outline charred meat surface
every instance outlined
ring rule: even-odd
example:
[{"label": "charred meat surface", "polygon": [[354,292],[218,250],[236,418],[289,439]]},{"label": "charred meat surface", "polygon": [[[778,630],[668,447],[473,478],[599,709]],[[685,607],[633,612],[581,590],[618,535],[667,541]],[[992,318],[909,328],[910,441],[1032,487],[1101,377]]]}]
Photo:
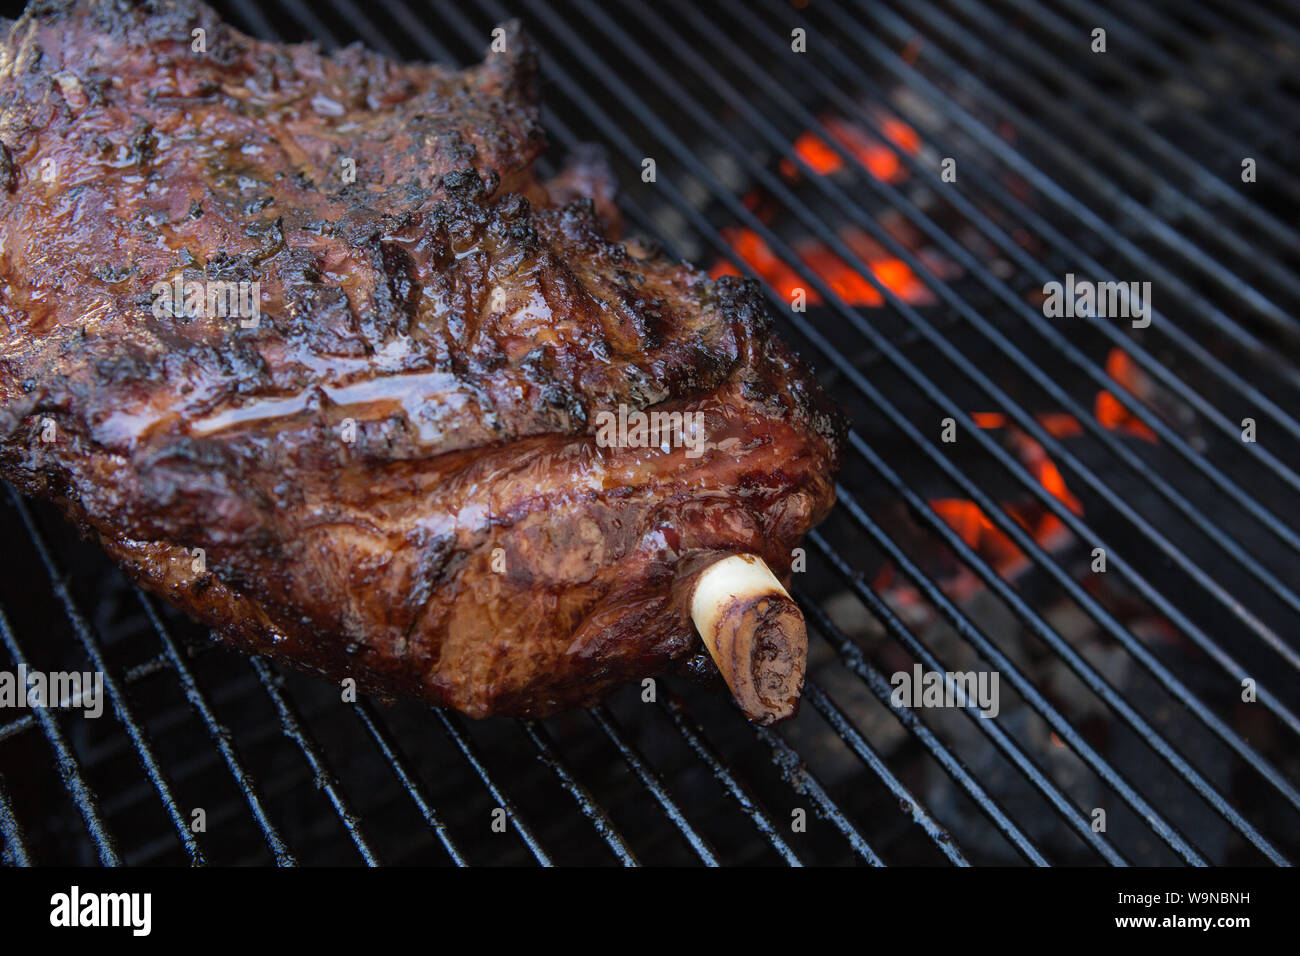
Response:
[{"label": "charred meat surface", "polygon": [[[355,46],[326,57],[313,46],[265,44],[238,33],[197,2],[35,2],[21,19],[0,26],[0,469],[25,493],[51,499],[144,585],[213,627],[229,644],[386,695],[412,695],[473,714],[541,715],[595,701],[622,682],[660,672],[702,650],[688,609],[693,578],[723,555],[757,554],[782,576],[802,535],[830,509],[843,425],[809,373],[772,333],[757,289],[607,238],[616,216],[597,159],[587,156],[548,187],[531,170],[544,145],[538,118],[534,58],[526,38],[510,27],[504,51],[465,71],[396,63]],[[602,440],[602,429],[620,411],[690,414],[692,441]]]}]

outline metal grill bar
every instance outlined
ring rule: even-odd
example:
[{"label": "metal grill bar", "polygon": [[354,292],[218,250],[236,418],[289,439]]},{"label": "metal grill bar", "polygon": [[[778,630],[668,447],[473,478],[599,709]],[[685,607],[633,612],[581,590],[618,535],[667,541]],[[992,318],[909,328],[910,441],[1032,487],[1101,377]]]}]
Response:
[{"label": "metal grill bar", "polygon": [[[316,15],[311,6],[301,0],[280,0],[280,6],[290,12],[293,18],[306,28],[311,35],[324,46],[328,44],[327,48],[337,48],[339,45],[331,32]],[[238,0],[241,10],[248,5],[247,0]],[[359,21],[365,19],[358,16]],[[275,34],[266,34],[270,36]]]},{"label": "metal grill bar", "polygon": [[665,697],[659,702],[687,744],[709,768],[714,778],[727,792],[786,863],[792,866],[803,866],[802,861],[777,830],[769,814],[745,785],[736,778],[710,742],[702,726],[691,717],[680,701],[672,697]]},{"label": "metal grill bar", "polygon": [[[1263,775],[1295,806],[1298,793],[1286,780],[1220,719],[1131,634],[1066,574],[1060,582],[1070,581],[1068,589],[1079,605],[1129,652],[1138,662],[1203,723]],[[1061,639],[979,556],[872,451],[862,445],[873,466],[925,521],[933,532],[944,539],[945,543],[976,572],[983,582],[998,594],[1027,626],[1048,643],[1055,645]],[[1036,558],[1041,550],[1035,541],[1018,526],[1012,541]],[[861,510],[845,491],[841,500],[856,518]],[[981,491],[972,498],[982,508],[995,506]],[[1089,668],[1087,683],[1097,678],[1095,672]]]},{"label": "metal grill bar", "polygon": [[719,864],[713,850],[706,839],[695,830],[659,776],[630,741],[606,706],[599,705],[588,710],[593,720],[606,736],[618,749],[626,762],[652,795],[698,856],[707,866],[715,867]]},{"label": "metal grill bar", "polygon": [[[805,685],[804,696],[852,749],[857,756],[890,785],[901,806],[935,841],[952,863],[966,868],[970,863],[930,814],[890,772],[883,761],[844,714],[815,682],[810,681]],[[1017,847],[1036,865],[1045,865],[1046,861],[1025,841],[1017,843]]]},{"label": "metal grill bar", "polygon": [[[1054,708],[1041,709],[1042,697],[1029,685],[1032,698],[1025,698],[1070,748],[1176,852],[1189,862],[1201,862],[1199,854],[1148,802],[1127,780],[1096,752]],[[810,539],[837,571],[855,594],[878,616],[883,603],[853,572],[852,568],[829,546],[818,532],[813,532]],[[904,558],[899,568],[933,601],[935,587],[925,576],[912,577],[913,564],[872,524],[869,532],[878,545],[884,544],[891,559]],[[948,669],[905,628],[899,625],[890,629],[911,654],[933,671],[944,672]],[[961,637],[978,648],[987,660],[1000,668],[1005,658],[997,651],[990,657],[981,645],[987,643],[962,616],[961,623],[953,622]],[[1012,675],[1017,691],[1025,696],[1025,679],[1017,671]],[[896,619],[891,614],[882,619],[888,624]]]},{"label": "metal grill bar", "polygon": [[[1184,292],[1184,298],[1192,298],[1198,301],[1205,298],[1198,295],[1189,290],[1186,289],[1186,285],[1181,284],[1176,279],[1174,284],[1177,284],[1178,290]],[[1159,190],[1162,195],[1173,188],[1163,179],[1154,186]],[[934,13],[932,14],[926,14],[928,20],[936,21],[942,23],[944,22],[940,15],[941,14]],[[1015,116],[1018,122],[1026,119],[1026,114],[1020,113],[1018,112]],[[1162,285],[1166,284],[1167,280],[1170,280],[1171,276],[1167,276],[1167,273],[1161,275]],[[1256,255],[1248,259],[1248,261],[1256,261],[1261,256],[1260,252],[1256,251]],[[1041,133],[1041,137],[1045,139],[1049,139],[1051,134],[1045,133]],[[1113,144],[1115,152],[1122,149],[1117,144]],[[1001,108],[1004,104],[1001,99],[997,99],[997,103]],[[901,25],[896,28],[901,30],[906,28]],[[1127,111],[1121,111],[1123,115],[1127,117]],[[941,51],[936,53],[936,60],[937,56],[941,56]],[[1105,230],[1109,233],[1114,233],[1114,230]],[[1219,229],[1216,234],[1221,233],[1223,229]],[[1014,35],[1014,31],[1009,31],[1010,35]],[[1231,195],[1235,196],[1239,194],[1232,193]],[[1089,185],[1091,185],[1091,179],[1089,179]],[[1235,323],[1231,325],[1233,325],[1239,328]],[[1257,208],[1252,206],[1248,208]],[[1031,122],[1033,120],[1027,120]]]},{"label": "metal grill bar", "polygon": [[[1274,65],[1285,70],[1291,67],[1289,58],[1281,56],[1272,43],[1258,43],[1258,36],[1252,37],[1241,27],[1241,22],[1255,22],[1258,28],[1268,37],[1288,37],[1292,40],[1300,39],[1300,31],[1291,25],[1275,18],[1267,11],[1256,12],[1241,8],[1234,10],[1231,19],[1200,0],[1189,0],[1180,12],[1184,15],[1199,15],[1202,19],[1199,23],[1203,29],[1221,30],[1233,36],[1253,58],[1262,55],[1273,61]],[[1284,89],[1270,89],[1269,93],[1280,100],[1288,94]],[[1190,35],[1186,30],[1181,30],[1175,22],[1174,27],[1180,30],[1186,43]],[[1259,27],[1259,19],[1270,21]],[[1207,20],[1210,25],[1208,29],[1204,25]]]},{"label": "metal grill bar", "polygon": [[[151,793],[147,780],[139,780],[119,788],[103,803],[105,814],[111,818],[122,813],[128,813],[144,804]],[[201,748],[175,762],[172,777],[177,784],[201,778],[202,774],[219,763],[221,757],[214,751]],[[118,763],[124,751],[129,751],[129,741],[111,738],[95,746],[87,747],[82,755],[89,773],[93,773],[98,769],[108,770]],[[247,746],[255,747],[271,742],[279,733],[279,727],[269,722],[241,736],[241,742]],[[238,807],[230,807],[221,818],[218,813],[207,813],[206,821],[210,830],[221,819],[234,819],[239,813]],[[167,713],[168,720],[157,723],[170,723],[173,730],[184,725],[189,715],[177,709]],[[303,780],[308,780],[310,776],[304,768],[298,775]],[[239,688],[244,691],[255,684],[251,681]],[[164,730],[156,724],[151,727],[160,733]],[[132,851],[132,863],[140,862]],[[169,839],[168,834],[158,838],[161,842]]]},{"label": "metal grill bar", "polygon": [[352,0],[327,0],[331,5],[345,16],[361,38],[372,48],[387,55],[400,58],[392,44],[386,36],[374,26],[369,17],[365,16]]},{"label": "metal grill bar", "polygon": [[[201,864],[203,859],[163,776],[144,731],[129,710],[124,689],[110,670],[97,639],[76,607],[59,571],[24,502],[13,490],[9,489],[17,510],[50,576],[56,594],[94,666],[105,675],[105,684],[131,741],[191,857],[191,863]],[[222,753],[279,863],[290,864],[294,861],[279,835],[263,811],[254,781],[241,765],[229,741],[229,732],[218,724],[209,706],[199,690],[181,652],[167,631],[148,597],[137,589],[138,597],[164,645],[165,657],[177,671],[189,703],[201,714],[211,737]],[[107,862],[102,836],[105,832],[94,796],[82,779],[65,741],[51,741],[60,752],[61,770],[65,775],[65,784],[78,803],[101,853],[101,859]],[[157,671],[159,658],[155,658],[129,675],[138,677]],[[49,731],[50,720],[41,720],[45,711],[38,709],[35,716]],[[14,721],[14,731],[21,729],[31,718]],[[114,856],[112,863],[121,862]]]},{"label": "metal grill bar", "polygon": [[[1289,22],[1281,19],[1268,9],[1253,10],[1237,3],[1232,11],[1232,15],[1254,23],[1261,32],[1268,36],[1286,36],[1292,43],[1300,42],[1300,29]],[[1194,4],[1206,15],[1215,16],[1220,23],[1225,22],[1232,26],[1233,21],[1206,9],[1205,4],[1199,0],[1194,0]],[[1287,69],[1293,69],[1293,63],[1279,57],[1266,44],[1265,48],[1279,65]]]},{"label": "metal grill bar", "polygon": [[457,718],[438,708],[431,709],[441,724],[447,736],[466,759],[498,806],[505,810],[521,839],[539,864],[548,867],[552,865],[551,858],[513,802],[497,784],[487,769],[475,745],[461,727]]},{"label": "metal grill bar", "polygon": [[[118,866],[121,862],[115,841],[104,820],[97,796],[87,783],[77,760],[55,716],[47,707],[37,707],[34,713],[55,756],[58,771],[65,789],[76,805],[98,854],[100,862],[106,866]],[[13,662],[21,668],[29,664],[12,630],[6,613],[0,607],[0,639],[5,645]]]},{"label": "metal grill bar", "polygon": [[[633,111],[639,120],[652,130],[659,139],[668,144],[688,161],[695,160],[691,164],[693,168],[699,168],[698,158],[663,126],[645,106],[643,102],[614,74],[606,67],[601,59],[570,30],[553,16],[547,16],[546,21],[554,34],[564,40],[569,47],[584,55],[584,60],[592,69],[609,89],[614,90]],[[1120,708],[1119,712],[1142,736],[1149,744],[1158,745],[1158,752],[1170,760],[1181,775],[1195,786],[1202,796],[1206,797],[1215,808],[1226,807],[1226,801],[1211,787],[1157,735],[1145,724],[1137,714],[1112,691],[1109,695],[1105,695],[1108,703]],[[740,204],[727,194],[726,190],[706,173],[702,173],[701,178],[706,180],[717,198],[723,201],[747,222],[751,228],[755,228],[774,249],[778,247],[780,240],[768,230]],[[600,110],[561,72],[553,77],[565,90],[569,96],[577,101],[587,115],[595,117],[604,117]],[[868,327],[864,328],[857,316],[846,308],[838,311],[869,335],[878,349],[893,359],[897,354],[890,344]],[[1259,835],[1238,815],[1234,811],[1233,818],[1234,825],[1244,834],[1264,850],[1266,844],[1261,845]],[[1075,670],[1095,691],[1107,686],[1096,673],[1087,668],[1081,671]],[[778,250],[786,259],[793,267],[798,260],[786,246]],[[918,373],[914,380],[920,379],[919,384],[930,392],[938,392],[933,386]],[[829,302],[836,301],[833,292],[823,284],[820,290]],[[1059,512],[1058,516],[1074,517],[1068,510],[1059,507],[1052,510]],[[1031,479],[1026,481],[1026,486],[1032,490],[1038,488],[1037,483]],[[1076,662],[1086,668],[1086,664],[1081,658],[1071,662],[1073,667]],[[958,625],[959,630],[973,630],[967,621],[966,626]],[[901,367],[907,363],[900,355],[896,363]],[[1009,463],[1009,470],[1014,470],[1019,466],[1014,463]],[[1063,719],[1056,713],[1055,718],[1058,723],[1064,723]],[[725,245],[718,241],[719,250],[726,251]],[[639,62],[639,66],[646,68],[653,65]],[[949,608],[944,610],[946,616],[956,608]],[[818,282],[809,277],[810,284],[817,286]],[[881,287],[877,289],[885,296],[888,292]],[[1049,506],[1056,503],[1054,498],[1049,502],[1045,501]],[[1058,638],[1059,646],[1068,646]],[[747,269],[743,263],[737,262],[737,265]],[[588,10],[588,14],[594,17],[594,11]],[[996,453],[1002,450],[996,447],[992,450]],[[1044,497],[1051,498],[1050,494],[1043,492]],[[1086,540],[1090,536],[1080,535]],[[603,118],[608,124],[608,117]],[[1001,510],[994,508],[994,513]],[[904,311],[899,303],[900,311]]]},{"label": "metal grill bar", "polygon": [[[1043,717],[1066,744],[1117,791],[1124,800],[1150,824],[1154,831],[1190,862],[1203,862],[1190,843],[1160,816],[1149,803],[1102,758],[1009,660],[915,565],[874,523],[867,519],[871,538],[885,550],[902,572],[952,624],[959,634],[1001,673],[1005,673],[1019,694]],[[1257,836],[1248,823],[1235,814],[1222,796],[1190,766],[1164,738],[1158,734],[1089,666],[1085,673],[1075,672],[1118,713],[1141,738],[1177,770],[1207,802],[1222,812],[1229,811],[1236,817],[1234,822],[1248,837]],[[1078,659],[1071,648],[1057,637],[1051,644],[1058,653],[1069,650],[1067,662],[1073,665]],[[860,598],[869,590],[859,580],[847,581]],[[1260,838],[1255,844],[1267,852],[1272,849]],[[857,510],[856,504],[849,504],[850,510]]]},{"label": "metal grill bar", "polygon": [[[980,81],[976,80],[978,92],[986,94],[989,100],[1015,117],[1017,123],[1026,122],[1021,129],[1046,148],[1062,166],[1089,182],[1092,189],[1126,215],[1137,217],[1148,226],[1151,235],[1172,251],[1177,253],[1202,274],[1212,277],[1224,290],[1240,297],[1252,306],[1258,314],[1293,339],[1300,334],[1300,323],[1280,309],[1261,292],[1221,265],[1213,256],[1155,217],[1147,216],[1140,203],[1111,180],[1097,175],[1082,164],[1079,157]],[[1251,248],[1225,227],[1214,234],[1220,244],[1245,261],[1254,261]],[[1266,263],[1255,262],[1277,283],[1295,295],[1300,287],[1296,280]],[[1201,218],[1212,219],[1209,213],[1193,199],[1178,192],[1171,180],[1161,184]],[[931,45],[923,54],[948,63],[954,62]],[[882,8],[872,14],[881,13],[881,21],[906,23]],[[1021,88],[1023,92],[1042,103],[1044,99],[1038,90]],[[1007,57],[998,60],[1010,72],[1018,72]],[[969,33],[951,34],[955,42],[965,43]],[[955,69],[962,70],[963,79],[974,79],[968,71],[954,65]],[[1068,111],[1060,116],[1063,123],[1072,123]],[[1111,142],[1118,154],[1124,155],[1122,147]],[[1147,136],[1154,138],[1157,134],[1145,127]],[[942,19],[935,15],[934,24],[942,24]]]},{"label": "metal grill bar", "polygon": [[[1243,11],[1245,17],[1263,25],[1263,29],[1269,32],[1277,32],[1287,35],[1292,41],[1300,39],[1300,28],[1287,21],[1281,19],[1270,10],[1262,9],[1260,10],[1247,10]],[[1294,3],[1289,0],[1283,0],[1291,8],[1293,16],[1295,15]]]},{"label": "metal grill bar", "polygon": [[[139,680],[166,668],[168,664],[164,655],[160,654],[130,668],[123,672],[122,685],[128,687]],[[0,726],[0,743],[8,739],[37,726],[37,721],[29,715],[25,715]],[[84,691],[71,700],[71,707],[75,708],[80,705],[85,696]]]},{"label": "metal grill bar", "polygon": [[230,731],[218,719],[207,697],[201,689],[179,646],[162,620],[151,597],[136,588],[136,594],[162,645],[166,656],[177,675],[188,705],[201,719],[211,741],[216,747],[245,800],[278,865],[283,866],[295,865],[296,861],[265,810],[264,799],[254,778],[244,765],[232,741]]},{"label": "metal grill bar", "polygon": [[520,720],[519,724],[538,750],[540,759],[553,771],[565,789],[571,794],[581,811],[592,823],[601,837],[624,866],[631,867],[640,865],[624,839],[607,814],[587,789],[574,776],[558,753],[549,735],[539,722],[532,720]]},{"label": "metal grill bar", "polygon": [[0,775],[0,837],[3,837],[3,853],[0,853],[0,864],[26,866],[31,863],[21,825],[15,815],[2,778]]},{"label": "metal grill bar", "polygon": [[773,757],[787,783],[800,795],[811,799],[819,816],[834,826],[845,838],[853,852],[871,866],[884,867],[884,862],[831,798],[816,776],[812,773],[796,752],[777,734],[768,728],[753,726],[756,736],[772,750]]},{"label": "metal grill bar", "polygon": [[[1284,167],[1286,151],[1294,141],[1295,126],[1276,120],[1294,114],[1296,99],[1293,95],[1288,103],[1287,93],[1281,86],[1290,69],[1271,46],[1265,44],[1266,56],[1273,61],[1272,71],[1279,85],[1261,91],[1264,98],[1257,114],[1253,109],[1235,112],[1231,118],[1234,123],[1247,126],[1243,139],[1248,139],[1256,151],[1276,168]],[[1217,32],[1219,36],[1231,36],[1241,45],[1245,32],[1236,20],[1229,20],[1197,4],[1183,13],[1193,13],[1206,19],[1198,22],[1203,30]],[[1282,177],[1277,184],[1293,201],[1300,201],[1300,189],[1292,177]],[[1257,39],[1237,48],[1257,63],[1260,44]],[[1272,36],[1285,35],[1274,32]]]},{"label": "metal grill bar", "polygon": [[424,794],[399,745],[385,726],[373,707],[367,700],[360,698],[353,705],[359,719],[370,734],[407,794],[412,800],[436,837],[456,865],[464,867],[468,863],[451,838],[447,827],[436,810]]},{"label": "metal grill bar", "polygon": [[[129,814],[143,805],[152,793],[147,780],[140,780],[125,786],[120,786],[103,803],[104,812],[110,819],[121,814]],[[201,775],[220,761],[217,752],[201,748],[174,763],[173,780],[177,783],[201,779]],[[87,748],[82,756],[88,772],[92,774],[99,770],[108,771],[120,760],[121,752],[128,749],[127,742],[111,738],[98,746]],[[271,742],[279,733],[279,728],[271,722],[242,736],[241,740],[246,746],[255,747]],[[210,832],[221,823],[239,818],[241,808],[237,803],[216,808],[206,814],[206,823]],[[286,780],[296,778],[299,782],[310,780],[310,775],[304,767],[294,776],[287,776],[276,781],[282,789]],[[169,833],[157,836],[152,845],[171,849],[175,848]],[[177,715],[176,727],[183,724],[187,715],[173,710],[168,716]],[[142,862],[136,848],[130,853],[132,865]],[[250,680],[243,689],[256,685]]]},{"label": "metal grill bar", "polygon": [[313,736],[303,723],[295,705],[280,685],[280,678],[264,660],[255,657],[250,659],[250,663],[260,680],[277,712],[283,733],[296,743],[314,774],[317,787],[325,792],[336,812],[365,863],[372,866],[378,865],[380,859],[362,829],[361,823],[339,785]]},{"label": "metal grill bar", "polygon": [[50,578],[52,587],[76,636],[95,669],[101,673],[116,716],[126,732],[146,773],[161,799],[164,809],[183,844],[192,864],[201,865],[204,861],[203,855],[172,792],[171,786],[155,755],[152,743],[131,709],[124,691],[108,662],[99,641],[77,607],[62,574],[32,518],[26,504],[13,488],[7,486],[11,499]]}]

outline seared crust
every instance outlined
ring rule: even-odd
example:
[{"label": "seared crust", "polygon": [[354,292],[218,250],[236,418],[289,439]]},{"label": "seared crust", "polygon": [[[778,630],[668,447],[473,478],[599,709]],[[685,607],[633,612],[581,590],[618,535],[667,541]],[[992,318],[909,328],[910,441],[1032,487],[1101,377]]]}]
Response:
[{"label": "seared crust", "polygon": [[[773,335],[755,287],[631,251],[604,237],[591,200],[556,206],[530,169],[542,147],[531,50],[512,26],[505,52],[466,72],[395,63],[355,47],[326,58],[312,47],[264,44],[233,31],[196,2],[37,4],[8,28],[0,53],[0,469],[26,492],[52,498],[140,581],[214,627],[231,643],[385,694],[410,694],[470,712],[539,715],[597,699],[618,683],[655,672],[699,647],[685,605],[692,574],[721,552],[759,553],[779,573],[802,534],[830,509],[842,424],[809,374]],[[597,413],[619,407],[703,414],[708,450],[603,447],[595,439]],[[232,317],[159,313],[157,282],[259,282],[260,324],[247,329]],[[206,30],[206,53],[192,50],[194,29]],[[193,570],[193,548],[204,549],[205,570]]]}]

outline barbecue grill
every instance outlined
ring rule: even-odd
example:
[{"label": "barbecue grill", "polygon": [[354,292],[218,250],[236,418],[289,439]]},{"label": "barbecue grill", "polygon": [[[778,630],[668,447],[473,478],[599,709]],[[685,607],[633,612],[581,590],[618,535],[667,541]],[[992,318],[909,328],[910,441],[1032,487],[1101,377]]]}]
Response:
[{"label": "barbecue grill", "polygon": [[[197,626],[140,591],[50,508],[8,494],[0,514],[8,544],[0,587],[0,669],[102,670],[109,703],[97,721],[67,709],[0,709],[0,833],[6,863],[450,863],[1285,864],[1300,856],[1300,522],[1300,405],[1300,180],[1294,176],[1300,107],[1300,5],[1192,1],[1164,7],[1081,0],[734,1],[711,4],[527,0],[234,3],[220,12],[251,35],[337,46],[354,41],[401,58],[473,63],[501,21],[518,16],[540,50],[550,162],[586,141],[601,144],[621,179],[626,230],[714,271],[759,279],[784,337],[812,363],[855,422],[836,508],[796,557],[795,591],[811,630],[808,681],[799,718],[772,729],[750,726],[718,688],[674,677],[624,689],[599,707],[544,721],[474,721],[411,703],[341,702],[336,688],[218,648]],[[893,675],[921,670],[997,673],[999,713],[897,704]],[[1148,316],[1048,316],[1043,291],[1069,274],[1097,282],[1150,283]]]}]

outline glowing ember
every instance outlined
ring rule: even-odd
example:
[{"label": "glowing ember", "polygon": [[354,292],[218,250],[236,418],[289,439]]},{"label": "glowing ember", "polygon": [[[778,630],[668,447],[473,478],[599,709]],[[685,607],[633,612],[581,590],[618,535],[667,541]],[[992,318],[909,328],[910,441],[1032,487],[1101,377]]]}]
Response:
[{"label": "glowing ember", "polygon": [[[1157,436],[1148,426],[1134,415],[1110,392],[1103,390],[1098,392],[1094,404],[1094,414],[1100,424],[1108,429],[1120,431],[1153,443],[1158,443]],[[1109,352],[1105,365],[1107,374],[1136,397],[1142,398],[1152,391],[1150,380],[1122,349],[1114,346]]]},{"label": "glowing ember", "polygon": [[[894,150],[859,126],[838,117],[823,117],[822,122],[834,140],[876,178],[892,184],[906,180],[907,173]],[[844,159],[826,141],[812,131],[805,131],[794,141],[793,151],[814,173],[821,176],[833,174],[844,168]],[[894,145],[912,155],[919,154],[921,143],[919,135],[907,124],[891,117],[881,117],[881,133]],[[778,166],[787,178],[796,179],[801,170],[791,159],[783,159]]]},{"label": "glowing ember", "polygon": [[[830,251],[823,243],[807,240],[796,244],[795,249],[802,263],[833,290],[838,298],[847,305],[877,307],[885,304],[882,294],[854,268]],[[730,228],[723,229],[723,236],[740,257],[779,294],[788,302],[799,287],[806,290],[808,305],[822,304],[823,299],[799,274],[774,253],[761,236],[748,228]],[[928,304],[934,301],[933,295],[903,260],[881,254],[881,247],[859,230],[845,230],[841,237],[866,263],[866,267],[879,282],[904,301],[913,304]],[[710,271],[711,277],[741,274],[730,262],[721,259]]]},{"label": "glowing ember", "polygon": [[[798,273],[777,256],[757,233],[749,228],[723,228],[723,237],[737,254],[742,259],[770,286],[788,302],[797,288],[806,288],[807,284]],[[727,260],[719,260],[710,271],[710,277],[717,278],[724,275],[741,275],[739,271]],[[812,290],[808,290],[808,302],[820,301]]]},{"label": "glowing ember", "polygon": [[[964,542],[983,556],[1004,577],[1012,577],[1028,564],[1027,558],[1005,533],[999,530],[975,502],[965,499],[935,499],[929,503]],[[1009,425],[1004,414],[995,412],[973,412],[971,417],[976,426],[985,429],[1009,428],[1008,439],[1020,459],[1044,488],[1075,514],[1082,514],[1082,505],[1069,489],[1060,471],[1040,444],[1020,429]],[[1058,547],[1069,533],[1063,522],[1038,505],[1020,506],[1004,504],[1005,512],[1031,535],[1038,544],[1048,550]],[[1065,419],[1078,426],[1071,416],[1059,418],[1047,417],[1053,428],[1068,429]]]},{"label": "glowing ember", "polygon": [[1034,416],[1039,424],[1051,435],[1056,438],[1072,437],[1083,433],[1083,426],[1075,417],[1066,413],[1044,413]]},{"label": "glowing ember", "polygon": [[[1018,428],[1011,426],[1011,440],[1021,460],[1040,482],[1049,491],[1076,514],[1082,514],[1082,506],[1068,489],[1061,474],[1040,443]],[[990,412],[972,412],[971,419],[980,429],[997,429],[1007,425],[1006,418],[1002,413]],[[1045,416],[1038,416],[1041,423]]]},{"label": "glowing ember", "polygon": [[900,148],[912,155],[916,155],[920,152],[921,144],[920,138],[916,131],[899,119],[891,117],[881,117],[882,130],[886,136]]},{"label": "glowing ember", "polygon": [[[812,171],[819,175],[827,175],[835,172],[843,167],[843,159],[827,143],[810,131],[806,131],[794,142],[794,152]],[[790,178],[794,178],[799,168],[788,159],[783,159],[780,164],[783,172]]]},{"label": "glowing ember", "polygon": [[[848,227],[840,231],[840,236],[858,259],[869,264],[873,274],[883,285],[904,302],[914,305],[931,305],[937,300],[930,290],[910,268],[905,262],[890,255],[887,249],[862,229],[855,227]],[[943,272],[946,267],[946,261],[943,266],[935,271]]]},{"label": "glowing ember", "polygon": [[1023,433],[1017,433],[1016,440],[1022,460],[1043,486],[1047,490],[1075,514],[1082,514],[1083,510],[1081,503],[1069,490],[1059,470],[1039,443]]},{"label": "glowing ember", "polygon": [[968,499],[935,499],[928,503],[964,542],[983,556],[1001,573],[1006,574],[1025,560],[1023,554],[1007,535],[993,525],[978,505]]}]

